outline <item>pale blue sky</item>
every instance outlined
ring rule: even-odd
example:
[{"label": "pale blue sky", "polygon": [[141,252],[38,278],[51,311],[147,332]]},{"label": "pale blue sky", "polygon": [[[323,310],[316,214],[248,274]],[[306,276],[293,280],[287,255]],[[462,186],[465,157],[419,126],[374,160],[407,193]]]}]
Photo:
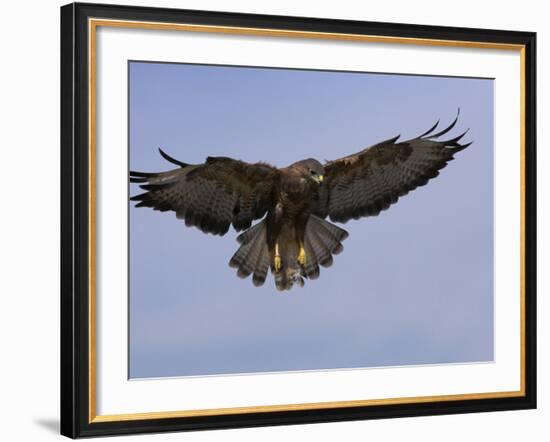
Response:
[{"label": "pale blue sky", "polygon": [[[161,171],[174,167],[157,154],[159,145],[173,157],[189,163],[202,163],[207,156],[228,156],[252,162],[263,161],[282,167],[304,158],[335,159],[400,133],[404,139],[420,134],[440,118],[444,126],[453,120],[460,106],[460,120],[450,136],[470,128],[466,141],[475,141],[441,172],[440,176],[405,197],[379,216],[341,224],[350,234],[331,268],[321,270],[321,277],[289,292],[277,293],[270,274],[263,288],[254,287],[250,279],[239,279],[227,264],[238,246],[233,229],[223,237],[207,235],[194,228],[188,228],[170,212],[162,213],[130,205],[130,374],[132,378],[486,361],[493,360],[493,80],[473,79],[130,62],[130,166],[132,170]],[[137,185],[130,185],[131,196],[140,191]]]}]

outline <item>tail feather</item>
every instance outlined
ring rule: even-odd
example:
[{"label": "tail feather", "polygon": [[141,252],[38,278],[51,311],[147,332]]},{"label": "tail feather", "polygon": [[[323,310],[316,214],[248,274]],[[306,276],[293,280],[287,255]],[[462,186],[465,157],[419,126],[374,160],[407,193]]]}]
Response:
[{"label": "tail feather", "polygon": [[320,275],[320,271],[318,259],[313,247],[311,239],[311,235],[306,235],[305,240],[306,262],[304,268],[305,276],[309,279],[313,280],[318,278]]},{"label": "tail feather", "polygon": [[308,235],[312,244],[313,251],[319,264],[324,267],[330,267],[333,261],[331,252],[329,247],[328,242],[326,237],[321,237],[320,231],[312,229],[308,233],[306,230],[306,235]]},{"label": "tail feather", "polygon": [[334,242],[339,243],[347,238],[349,235],[345,230],[329,222],[317,217],[313,215],[310,218],[310,224],[314,225],[317,229],[324,232],[332,238]]},{"label": "tail feather", "polygon": [[305,240],[306,254],[306,264],[304,268],[305,275],[310,279],[316,279],[319,275],[319,266],[328,267],[332,264],[333,260],[332,256],[342,252],[343,248],[341,241],[347,238],[348,234],[345,230],[335,225],[316,216],[311,215],[306,226]]},{"label": "tail feather", "polygon": [[265,228],[264,228],[260,237],[255,239],[257,245],[256,247],[255,264],[253,272],[253,284],[256,286],[262,286],[266,279],[270,263],[270,257],[267,245],[266,238],[266,232]]},{"label": "tail feather", "polygon": [[244,246],[249,250],[243,260],[242,265],[238,272],[238,275],[243,278],[247,277],[254,272],[258,261],[258,258],[261,257],[263,247],[266,239],[259,228],[255,236],[251,237],[250,242],[246,244],[248,247]]},{"label": "tail feather", "polygon": [[241,245],[229,262],[229,266],[237,269],[237,276],[244,279],[253,273],[253,284],[260,287],[265,281],[269,264],[269,254],[266,239],[265,219],[247,230],[237,237],[237,240]]},{"label": "tail feather", "polygon": [[292,284],[289,284],[287,276],[285,269],[282,270],[278,272],[273,272],[276,289],[280,291],[287,290],[291,288]]},{"label": "tail feather", "polygon": [[239,235],[236,239],[239,244],[245,245],[250,242],[252,238],[256,236],[260,231],[265,229],[265,220],[261,222],[260,222],[249,228]]},{"label": "tail feather", "polygon": [[265,251],[261,253],[256,264],[253,276],[253,284],[258,287],[264,285],[268,272],[270,261],[269,254],[267,250],[267,245]]}]

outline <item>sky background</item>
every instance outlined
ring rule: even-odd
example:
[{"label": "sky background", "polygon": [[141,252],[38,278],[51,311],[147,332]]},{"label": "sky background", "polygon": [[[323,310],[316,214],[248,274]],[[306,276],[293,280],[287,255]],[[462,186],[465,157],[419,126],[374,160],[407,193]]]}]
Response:
[{"label": "sky background", "polygon": [[[129,66],[130,90],[130,168],[137,171],[164,171],[174,167],[160,157],[157,147],[183,162],[200,163],[208,156],[228,156],[250,162],[263,161],[282,167],[309,156],[322,161],[342,157],[395,135],[407,140],[425,131],[440,117],[443,127],[455,118],[458,106],[461,110],[459,122],[448,138],[471,128],[464,141],[475,141],[428,184],[407,195],[377,217],[338,224],[351,234],[330,269],[322,268],[320,278],[288,292],[277,292],[270,274],[263,287],[255,288],[250,279],[239,279],[227,263],[237,249],[236,234],[232,229],[223,237],[206,235],[176,219],[175,214],[130,206],[129,376],[133,378],[222,374],[490,361],[493,355],[493,80],[475,79],[131,62]],[[140,192],[139,186],[131,184],[130,195]]]}]

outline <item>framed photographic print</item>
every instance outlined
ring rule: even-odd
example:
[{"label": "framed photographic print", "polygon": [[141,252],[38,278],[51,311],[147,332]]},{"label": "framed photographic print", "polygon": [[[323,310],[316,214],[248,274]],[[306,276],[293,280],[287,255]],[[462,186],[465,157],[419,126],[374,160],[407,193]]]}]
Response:
[{"label": "framed photographic print", "polygon": [[535,198],[535,33],[105,5],[71,4],[61,8],[61,187],[62,209],[61,260],[61,433],[72,437],[289,424],[534,408],[536,404]]}]

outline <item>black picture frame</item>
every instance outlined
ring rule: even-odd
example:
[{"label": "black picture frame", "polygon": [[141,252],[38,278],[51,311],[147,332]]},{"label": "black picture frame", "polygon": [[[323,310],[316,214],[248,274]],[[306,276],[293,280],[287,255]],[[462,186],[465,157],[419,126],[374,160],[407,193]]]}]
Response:
[{"label": "black picture frame", "polygon": [[[525,32],[368,22],[158,8],[72,3],[61,8],[61,434],[72,438],[121,434],[231,428],[415,416],[536,408],[536,101],[536,33]],[[311,410],[307,409],[207,416],[154,418],[100,422],[91,420],[90,375],[90,317],[89,290],[90,246],[88,233],[90,224],[89,202],[90,198],[89,173],[90,160],[87,148],[89,136],[89,32],[88,19],[93,18],[169,23],[177,23],[262,29],[271,29],[325,33],[364,35],[498,44],[521,45],[524,52],[524,279],[524,387],[522,396],[329,408]]]}]

